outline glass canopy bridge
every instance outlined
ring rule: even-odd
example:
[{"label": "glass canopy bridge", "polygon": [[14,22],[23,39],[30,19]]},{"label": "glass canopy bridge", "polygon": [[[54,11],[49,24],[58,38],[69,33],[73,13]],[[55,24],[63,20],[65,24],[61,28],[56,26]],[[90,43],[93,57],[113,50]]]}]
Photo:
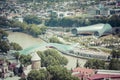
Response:
[{"label": "glass canopy bridge", "polygon": [[26,55],[36,51],[43,50],[47,48],[54,48],[61,52],[66,53],[72,50],[73,50],[74,46],[75,45],[68,45],[55,43],[43,43],[41,44],[32,46],[28,48],[24,49],[20,51],[20,54],[25,54]]},{"label": "glass canopy bridge", "polygon": [[82,58],[91,59],[99,59],[107,61],[108,59],[109,54],[104,54],[100,52],[99,53],[95,53],[95,54],[91,52],[87,51],[89,52],[78,50],[80,51],[75,51],[75,49],[77,45],[78,44],[68,45],[64,44],[52,43],[43,43],[41,44],[35,45],[20,51],[19,50],[20,54],[22,54],[27,55],[32,53],[35,52],[39,51],[44,50],[47,48],[52,48],[56,49],[61,52],[68,55]]}]

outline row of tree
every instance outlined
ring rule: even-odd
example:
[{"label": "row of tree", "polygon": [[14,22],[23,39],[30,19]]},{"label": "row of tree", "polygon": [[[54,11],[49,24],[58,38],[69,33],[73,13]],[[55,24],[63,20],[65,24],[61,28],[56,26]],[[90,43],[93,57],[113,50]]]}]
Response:
[{"label": "row of tree", "polygon": [[8,33],[3,30],[0,29],[0,51],[3,53],[7,53],[10,49],[18,51],[23,49],[22,48],[19,44],[11,42],[10,44],[8,38],[7,40],[8,34]]},{"label": "row of tree", "polygon": [[36,37],[41,34],[44,34],[46,30],[46,27],[44,26],[38,26],[34,24],[28,24],[24,22],[22,23],[17,21],[13,23],[12,26],[13,27],[19,27],[20,28],[22,32],[28,33]]},{"label": "row of tree", "polygon": [[23,23],[18,21],[13,20],[9,20],[4,17],[0,17],[1,18],[0,21],[0,28],[11,28],[9,27],[16,28],[21,28],[18,30],[26,33],[28,33],[36,37],[37,36],[41,34],[44,34],[46,32],[46,28],[48,27],[44,26],[39,26],[36,24],[41,24],[41,20],[35,16],[31,16],[33,15],[29,16],[26,16],[26,18],[24,18],[24,22]]},{"label": "row of tree", "polygon": [[64,18],[60,19],[62,18],[57,18],[57,14],[55,18],[55,15],[51,17],[51,19],[45,21],[45,25],[48,26],[52,26],[52,27],[56,26],[69,27],[75,27],[86,26],[95,24],[100,23],[108,23],[113,27],[119,27],[120,25],[119,21],[120,23],[120,16],[116,15],[110,16],[112,17],[107,17],[93,18],[79,18],[81,17],[73,18]]},{"label": "row of tree", "polygon": [[[69,71],[65,68],[61,66],[55,65],[54,66],[50,66],[45,69],[47,70],[41,69],[39,71],[37,70],[32,70],[28,75],[27,80],[80,80],[76,77],[72,76],[70,71]],[[25,79],[20,79],[23,80]]]},{"label": "row of tree", "polygon": [[111,58],[109,64],[105,64],[105,61],[94,59],[88,60],[85,65],[85,67],[87,67],[95,69],[105,69],[116,70],[120,70],[120,51],[113,50],[111,53]]}]

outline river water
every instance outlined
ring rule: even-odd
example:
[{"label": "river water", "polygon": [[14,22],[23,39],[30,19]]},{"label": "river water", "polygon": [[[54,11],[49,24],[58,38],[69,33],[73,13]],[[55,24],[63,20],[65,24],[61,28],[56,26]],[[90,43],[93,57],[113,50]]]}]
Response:
[{"label": "river water", "polygon": [[[8,38],[10,42],[14,42],[17,43],[24,49],[34,45],[43,43],[44,41],[39,38],[35,38],[27,34],[19,32],[8,32],[9,34]],[[85,59],[78,58],[66,55],[62,54],[64,56],[68,59],[69,62],[68,63],[66,66],[66,68],[71,69],[75,68],[76,67],[77,59],[78,59],[79,64],[82,68],[83,67],[86,61]]]}]

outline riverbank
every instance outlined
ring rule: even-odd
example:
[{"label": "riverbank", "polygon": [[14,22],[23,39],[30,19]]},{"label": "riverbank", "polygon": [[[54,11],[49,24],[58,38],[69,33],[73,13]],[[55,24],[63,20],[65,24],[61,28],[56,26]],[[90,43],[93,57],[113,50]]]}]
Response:
[{"label": "riverbank", "polygon": [[23,49],[27,48],[31,46],[43,43],[44,41],[38,38],[36,38],[30,35],[24,33],[18,32],[10,32],[9,30],[8,34],[9,34],[8,38],[10,42],[14,42],[19,44]]},{"label": "riverbank", "polygon": [[[18,32],[8,32],[9,35],[8,38],[10,42],[14,42],[19,44],[23,49],[27,48],[31,46],[43,43],[45,42],[39,38],[35,38],[30,35],[24,33]],[[78,62],[76,62],[78,58],[78,61],[81,67],[84,67],[84,65],[86,62],[86,60],[84,59],[73,57],[68,55],[62,54],[64,56],[68,59],[68,65],[67,63],[66,68],[70,70],[71,69],[72,69],[76,67],[76,63]]]}]

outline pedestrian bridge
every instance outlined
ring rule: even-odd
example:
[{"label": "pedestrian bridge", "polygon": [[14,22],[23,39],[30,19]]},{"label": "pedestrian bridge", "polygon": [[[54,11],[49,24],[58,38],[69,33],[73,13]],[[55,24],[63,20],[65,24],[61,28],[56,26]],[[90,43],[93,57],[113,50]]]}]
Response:
[{"label": "pedestrian bridge", "polygon": [[104,54],[100,52],[99,53],[99,54],[94,52],[94,55],[92,52],[92,54],[88,51],[89,52],[83,51],[81,53],[81,50],[78,52],[75,51],[75,47],[78,46],[76,44],[72,45],[61,44],[55,43],[44,43],[36,45],[35,45],[25,49],[21,50],[20,53],[21,54],[27,55],[32,53],[32,52],[44,50],[47,48],[52,48],[56,49],[61,52],[68,55],[78,57],[90,59],[92,58],[93,59],[98,59],[105,60],[106,61],[109,55]]},{"label": "pedestrian bridge", "polygon": [[32,46],[28,48],[24,49],[20,51],[20,54],[25,54],[26,55],[36,51],[43,50],[47,48],[54,48],[62,52],[70,52],[68,51],[73,50],[74,45],[68,45],[55,43],[43,43],[41,44]]}]

